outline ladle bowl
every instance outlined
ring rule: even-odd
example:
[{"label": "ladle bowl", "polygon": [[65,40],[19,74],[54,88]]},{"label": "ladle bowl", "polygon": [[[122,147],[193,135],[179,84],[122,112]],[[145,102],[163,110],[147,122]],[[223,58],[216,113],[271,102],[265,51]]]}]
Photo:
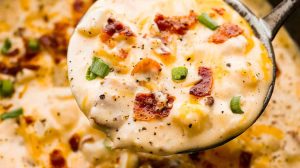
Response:
[{"label": "ladle bowl", "polygon": [[227,3],[243,17],[248,21],[255,33],[257,37],[262,41],[268,52],[268,54],[272,61],[273,65],[272,81],[269,87],[268,91],[264,100],[262,108],[260,112],[251,124],[250,124],[242,130],[228,138],[211,146],[208,146],[204,148],[198,148],[191,150],[179,152],[180,153],[186,153],[206,150],[212,148],[222,145],[232,140],[244,132],[256,122],[258,118],[262,115],[270,100],[275,86],[276,76],[276,63],[275,54],[273,49],[272,42],[278,31],[293,11],[294,12],[300,5],[300,0],[284,0],[269,13],[269,14],[262,18],[257,17],[254,13],[241,2],[238,0],[225,0],[226,4]]}]

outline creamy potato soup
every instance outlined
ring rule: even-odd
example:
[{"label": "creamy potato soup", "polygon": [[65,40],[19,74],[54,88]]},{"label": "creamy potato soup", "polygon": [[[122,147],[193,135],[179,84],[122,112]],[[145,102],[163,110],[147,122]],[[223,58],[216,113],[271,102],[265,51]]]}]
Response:
[{"label": "creamy potato soup", "polygon": [[[87,118],[80,110],[72,94],[67,76],[67,50],[69,38],[81,17],[94,1],[87,0],[0,0],[0,141],[0,167],[9,168],[121,168],[157,168],[161,167],[184,168],[250,168],[274,167],[285,168],[300,168],[300,162],[300,68],[300,53],[297,46],[283,28],[274,40],[274,49],[276,54],[278,71],[274,93],[266,110],[253,126],[235,139],[221,146],[208,150],[185,154],[177,154],[164,157],[149,154],[134,152],[127,150],[111,149],[105,135],[99,130],[92,128]],[[260,16],[264,16],[272,8],[265,0],[242,0]],[[244,112],[244,107],[240,106]]]},{"label": "creamy potato soup", "polygon": [[256,37],[248,23],[236,12],[222,0],[209,1],[205,0],[116,0],[112,1],[102,0],[95,3],[89,10],[77,27],[70,41],[68,52],[68,64],[69,78],[72,90],[81,109],[95,126],[104,131],[109,137],[108,144],[115,148],[129,148],[139,151],[165,154],[186,151],[215,145],[240,133],[252,123],[260,113],[273,76],[272,71],[273,65],[264,46]]}]

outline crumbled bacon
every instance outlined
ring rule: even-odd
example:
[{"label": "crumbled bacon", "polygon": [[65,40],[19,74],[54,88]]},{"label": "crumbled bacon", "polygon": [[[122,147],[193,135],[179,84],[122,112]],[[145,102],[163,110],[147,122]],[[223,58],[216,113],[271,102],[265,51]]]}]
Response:
[{"label": "crumbled bacon", "polygon": [[213,106],[214,102],[215,102],[214,97],[210,96],[209,96],[207,97],[206,97],[205,101],[205,105],[210,106],[210,107]]},{"label": "crumbled bacon", "polygon": [[164,107],[162,108],[158,108],[156,107],[160,104],[158,100],[156,100],[155,96],[156,95],[152,93],[150,94],[141,93],[136,95],[134,106],[134,117],[136,120],[143,121],[148,121],[156,119],[161,119],[166,117],[170,114],[169,113],[173,106],[173,103],[175,99],[173,96],[167,95],[167,101]]},{"label": "crumbled bacon", "polygon": [[191,27],[197,23],[197,16],[194,11],[190,11],[190,14],[187,16],[179,16],[167,17],[161,14],[157,14],[154,20],[158,27],[161,32],[168,32],[177,34],[182,35],[184,35]]},{"label": "crumbled bacon", "polygon": [[69,144],[73,152],[74,150],[74,152],[78,151],[81,138],[78,134],[74,134],[69,140]]},{"label": "crumbled bacon", "polygon": [[252,157],[252,153],[247,152],[243,151],[242,151],[239,158],[239,167],[242,168],[250,168],[251,161]]},{"label": "crumbled bacon", "polygon": [[24,119],[27,125],[29,125],[33,123],[34,123],[35,120],[34,119],[32,116],[24,116]]},{"label": "crumbled bacon", "polygon": [[33,70],[37,70],[41,67],[40,66],[27,63],[27,62],[22,59],[18,59],[18,63],[14,64],[7,64],[0,62],[0,73],[3,74],[14,76],[19,72],[23,70],[22,69],[26,68],[27,69]]},{"label": "crumbled bacon", "polygon": [[84,14],[92,4],[93,2],[93,0],[74,0],[72,7],[73,9],[73,16],[75,23],[74,21],[74,25],[78,25],[77,24],[80,20]]},{"label": "crumbled bacon", "polygon": [[42,46],[49,51],[52,52],[52,55],[57,63],[59,62],[66,57],[67,53],[68,42],[68,38],[67,29],[68,29],[70,25],[66,23],[58,23],[60,22],[56,23],[53,32],[50,34],[46,34],[42,36],[41,36],[39,40]]},{"label": "crumbled bacon", "polygon": [[24,59],[29,60],[30,60],[37,56],[40,51],[41,50],[32,50],[29,46],[29,40],[24,38],[23,39],[25,46],[25,52]]},{"label": "crumbled bacon", "polygon": [[161,71],[161,67],[159,63],[156,61],[152,59],[148,58],[146,58],[142,59],[139,63],[137,63],[132,71],[132,75],[140,73],[147,73],[152,72],[159,73]]},{"label": "crumbled bacon", "polygon": [[3,55],[8,56],[17,56],[20,52],[21,51],[17,48],[7,53],[2,53]]},{"label": "crumbled bacon", "polygon": [[17,65],[14,65],[10,66],[12,65],[7,65],[3,63],[0,62],[0,73],[4,74],[9,75],[15,76],[21,69],[21,67]]},{"label": "crumbled bacon", "polygon": [[216,13],[222,16],[224,15],[226,10],[223,8],[212,8]]},{"label": "crumbled bacon", "polygon": [[50,153],[50,159],[51,167],[54,168],[65,168],[67,167],[65,159],[63,156],[61,151],[56,149],[54,150]]},{"label": "crumbled bacon", "polygon": [[198,73],[202,78],[199,83],[198,83],[190,89],[190,94],[195,96],[200,97],[208,96],[212,93],[211,92],[213,81],[212,70],[209,68],[204,67],[200,67]]},{"label": "crumbled bacon", "polygon": [[73,4],[73,9],[77,12],[84,12],[84,7],[85,5],[83,0],[75,0]]},{"label": "crumbled bacon", "polygon": [[126,37],[132,37],[136,35],[131,31],[129,27],[125,26],[120,22],[115,20],[116,19],[110,18],[107,21],[107,25],[105,26],[103,31],[109,36],[111,37],[115,34],[117,34],[117,33]]},{"label": "crumbled bacon", "polygon": [[196,167],[207,168],[216,168],[217,166],[211,162],[205,159],[205,152],[201,151],[202,152],[198,152],[192,153],[188,155],[191,160]]},{"label": "crumbled bacon", "polygon": [[242,34],[243,33],[243,29],[241,29],[238,25],[227,23],[228,24],[224,24],[210,37],[209,41],[214,43],[216,44],[220,44],[225,42],[231,38],[236,37]]},{"label": "crumbled bacon", "polygon": [[40,43],[47,48],[54,48],[58,47],[59,44],[58,43],[55,37],[51,35],[44,35],[40,37]]}]

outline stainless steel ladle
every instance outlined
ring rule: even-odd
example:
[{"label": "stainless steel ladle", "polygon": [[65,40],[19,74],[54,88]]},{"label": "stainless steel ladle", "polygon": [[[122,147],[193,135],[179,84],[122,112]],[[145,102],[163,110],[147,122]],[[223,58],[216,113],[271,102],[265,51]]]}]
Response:
[{"label": "stainless steel ladle", "polygon": [[293,11],[295,11],[300,4],[300,0],[284,0],[275,8],[274,8],[272,12],[263,18],[259,18],[250,10],[242,3],[238,0],[225,0],[228,4],[234,8],[237,12],[247,20],[256,34],[256,35],[263,43],[267,49],[269,56],[272,60],[273,64],[273,69],[272,82],[269,87],[269,89],[263,104],[262,110],[252,124],[251,124],[243,130],[225,140],[211,146],[185,151],[179,153],[185,153],[204,150],[216,147],[222,145],[235,138],[247,130],[250,126],[254,124],[264,111],[268,104],[271,98],[274,89],[276,77],[276,67],[275,56],[272,45],[272,41],[280,28],[284,23]]}]

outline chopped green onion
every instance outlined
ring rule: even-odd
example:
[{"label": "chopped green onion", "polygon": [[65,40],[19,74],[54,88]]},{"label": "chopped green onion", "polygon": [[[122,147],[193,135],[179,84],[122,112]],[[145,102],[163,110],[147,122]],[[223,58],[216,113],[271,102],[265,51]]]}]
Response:
[{"label": "chopped green onion", "polygon": [[93,80],[97,77],[96,74],[92,73],[91,70],[91,66],[90,66],[87,71],[86,75],[86,79],[89,81]]},{"label": "chopped green onion", "polygon": [[30,39],[28,42],[28,46],[30,50],[35,52],[39,51],[40,47],[39,41],[36,39]]},{"label": "chopped green onion", "polygon": [[12,95],[14,91],[14,86],[12,81],[8,80],[1,80],[0,83],[0,96],[4,97],[8,97]]},{"label": "chopped green onion", "polygon": [[12,45],[11,41],[9,39],[5,39],[4,43],[2,47],[1,52],[3,55],[6,55],[9,51],[11,49]]},{"label": "chopped green onion", "polygon": [[110,67],[104,62],[99,58],[95,57],[94,56],[92,64],[88,69],[86,75],[86,79],[90,81],[90,80],[94,80],[98,75],[100,78],[104,78],[109,74],[110,70]]},{"label": "chopped green onion", "polygon": [[188,69],[185,67],[175,67],[177,68],[173,68],[172,71],[172,79],[175,80],[182,80],[186,79],[188,73]]},{"label": "chopped green onion", "polygon": [[109,74],[110,70],[109,66],[99,58],[95,57],[94,56],[93,62],[91,66],[90,71],[101,78],[103,78],[107,76]]},{"label": "chopped green onion", "polygon": [[207,27],[212,30],[216,30],[219,26],[218,25],[207,13],[203,13],[202,15],[198,16],[198,18],[199,22],[200,22]]},{"label": "chopped green onion", "polygon": [[241,108],[240,104],[241,106],[240,101],[241,97],[239,96],[236,97],[233,97],[231,100],[230,105],[231,111],[236,114],[243,114],[244,112]]},{"label": "chopped green onion", "polygon": [[23,109],[22,108],[18,108],[18,109],[8,112],[4,113],[0,115],[1,120],[7,120],[5,119],[15,118],[23,114]]}]

